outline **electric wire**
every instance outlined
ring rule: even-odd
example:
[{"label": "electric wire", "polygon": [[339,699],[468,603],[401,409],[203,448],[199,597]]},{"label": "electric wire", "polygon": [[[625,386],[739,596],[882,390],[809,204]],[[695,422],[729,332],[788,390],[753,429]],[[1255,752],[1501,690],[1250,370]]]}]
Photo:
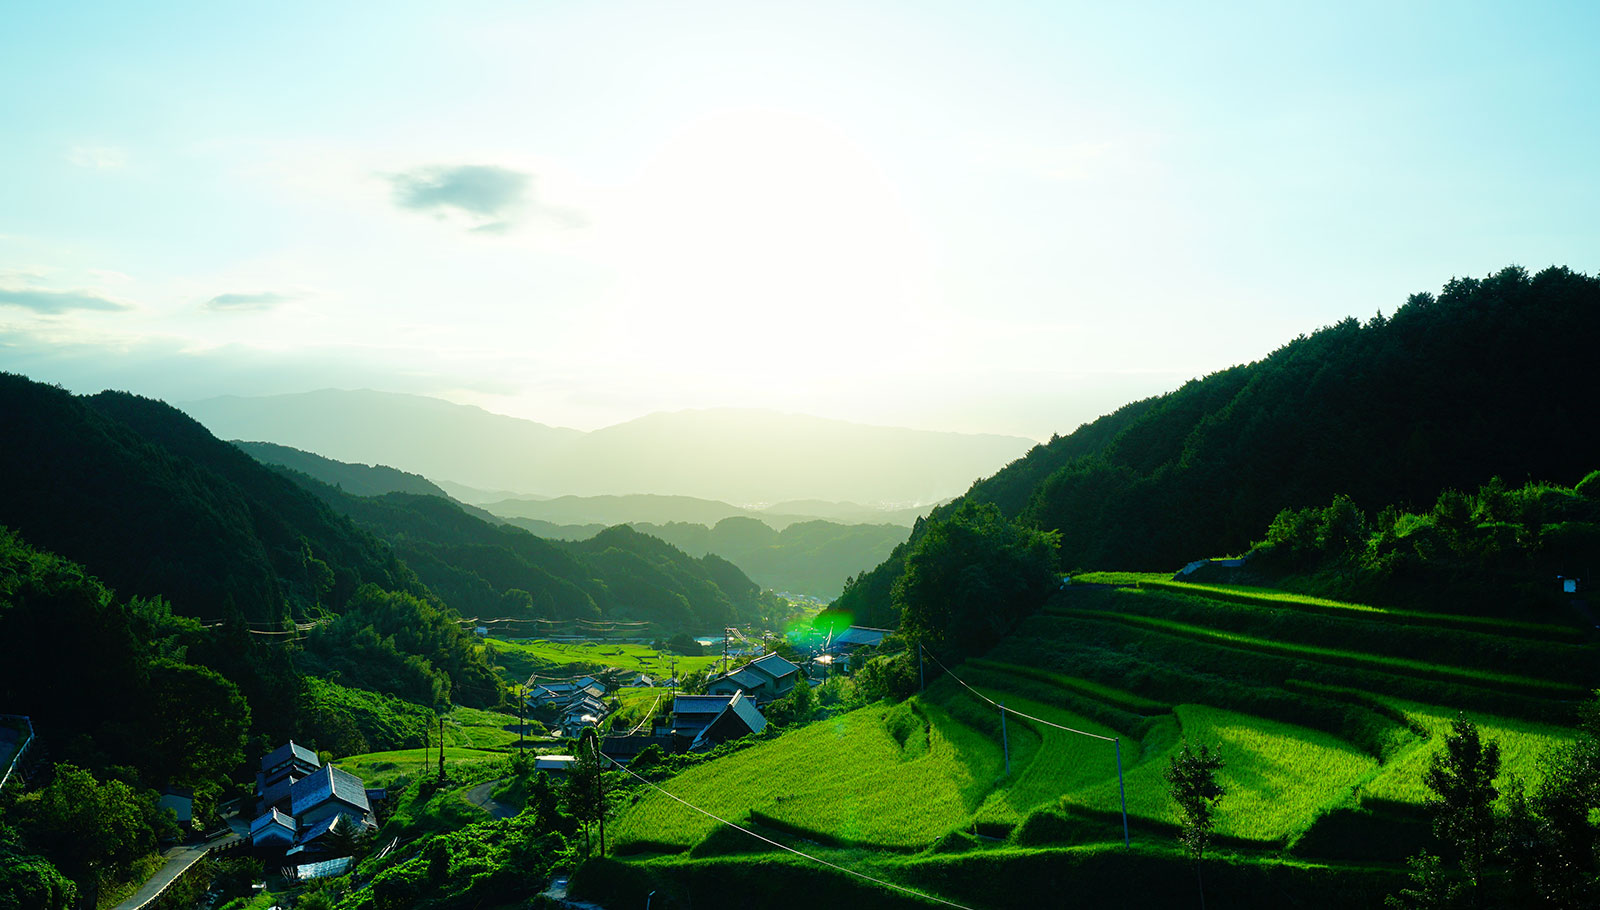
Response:
[{"label": "electric wire", "polygon": [[1109,742],[1118,742],[1117,738],[1092,733],[1069,727],[1027,714],[1005,706],[980,692],[958,676],[934,656],[919,645],[923,655],[935,662],[951,677],[974,694],[1002,711],[1061,730]]},{"label": "electric wire", "polygon": [[722,824],[776,847],[806,859],[879,885],[897,890],[920,898],[963,910],[975,909],[961,904],[863,873],[809,854],[779,842],[721,817],[709,811],[694,805],[641,776],[613,758],[600,754],[622,771],[673,800]]}]

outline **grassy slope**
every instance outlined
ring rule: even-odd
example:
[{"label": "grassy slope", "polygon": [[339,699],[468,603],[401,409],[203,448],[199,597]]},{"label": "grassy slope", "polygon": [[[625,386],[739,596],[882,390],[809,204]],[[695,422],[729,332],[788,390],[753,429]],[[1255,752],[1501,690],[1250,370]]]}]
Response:
[{"label": "grassy slope", "polygon": [[[665,785],[667,791],[726,819],[743,822],[753,810],[797,828],[820,832],[835,840],[894,848],[921,847],[967,820],[1003,764],[997,744],[977,736],[936,707],[878,705],[814,723],[785,736],[680,774]],[[635,846],[689,847],[712,832],[717,823],[656,792],[649,792],[608,828],[620,850]]]},{"label": "grassy slope", "polygon": [[607,667],[667,677],[675,660],[679,676],[713,665],[721,656],[687,657],[657,651],[647,645],[633,643],[579,642],[555,642],[539,639],[502,640],[489,638],[486,643],[494,662],[505,667],[514,678],[524,679],[533,674],[555,679],[595,672]]},{"label": "grassy slope", "polygon": [[[438,747],[426,749],[413,749],[368,753],[340,760],[334,763],[342,769],[362,778],[367,787],[386,787],[421,773],[425,775],[436,773],[438,766]],[[457,768],[467,765],[506,760],[507,754],[500,752],[445,746],[445,759],[447,768]]]},{"label": "grassy slope", "polygon": [[[819,724],[679,776],[668,788],[711,810],[741,818],[752,809],[844,842],[908,848],[951,830],[1004,831],[1042,808],[1115,814],[1118,804],[1113,745],[1015,717],[1008,722],[1013,775],[1004,778],[996,709],[950,681],[942,680],[914,703],[931,721],[924,753],[915,737],[900,741],[904,716],[879,705]],[[1454,709],[1395,700],[1379,690],[1356,694],[1392,711],[1399,736],[1386,762],[1330,731],[1201,704],[1169,706],[1134,689],[1124,690],[1043,667],[978,659],[958,667],[956,672],[986,694],[1025,714],[1100,735],[1120,736],[1129,813],[1135,821],[1162,827],[1177,821],[1161,775],[1167,754],[1183,739],[1221,745],[1228,761],[1221,778],[1229,790],[1218,817],[1218,833],[1242,841],[1279,844],[1292,840],[1329,811],[1375,798],[1421,805],[1420,774],[1455,714]],[[1571,688],[1540,679],[1537,667],[1517,667],[1518,673],[1485,671],[1295,642],[1275,641],[1153,615],[1119,613],[1105,619],[1139,626],[1155,636],[1181,633],[1236,647],[1274,651],[1304,661],[1473,680],[1481,685],[1514,683],[1531,692],[1567,693]],[[1537,755],[1572,736],[1559,726],[1480,713],[1473,716],[1488,737],[1501,741],[1507,771],[1534,780]],[[617,824],[629,839],[686,847],[710,832],[714,823],[679,807],[662,812],[663,797],[646,797]],[[1067,706],[1088,700],[1106,708],[1092,718]],[[923,804],[911,819],[899,802],[909,794]],[[1296,620],[1301,634],[1325,620],[1314,614]],[[1410,626],[1390,611],[1394,635],[1405,636]],[[1218,600],[1218,622],[1239,607]],[[1050,644],[1069,655],[1075,642],[1064,638]],[[1429,735],[1421,738],[1397,724],[1401,719]],[[1207,592],[1193,585],[1185,594],[1203,598]],[[1338,607],[1364,613],[1360,604]]]}]

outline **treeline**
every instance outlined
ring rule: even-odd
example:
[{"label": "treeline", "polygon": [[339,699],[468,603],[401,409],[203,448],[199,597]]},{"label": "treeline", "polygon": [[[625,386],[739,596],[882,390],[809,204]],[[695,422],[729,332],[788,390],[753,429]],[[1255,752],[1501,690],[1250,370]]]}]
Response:
[{"label": "treeline", "polygon": [[[1243,552],[1282,509],[1321,506],[1340,494],[1370,513],[1394,503],[1402,511],[1424,510],[1446,489],[1472,489],[1494,476],[1574,483],[1592,469],[1600,428],[1591,417],[1593,384],[1588,366],[1600,337],[1600,280],[1562,267],[1531,274],[1516,266],[1482,279],[1452,278],[1439,294],[1415,293],[1389,317],[1345,320],[1287,344],[1260,361],[1213,374],[1165,395],[1135,403],[1036,448],[995,475],[975,483],[962,499],[993,503],[1008,517],[1032,528],[1060,531],[1060,562],[1063,567],[1170,571],[1196,558]],[[852,580],[836,606],[879,624],[893,621],[892,588],[922,527],[878,568]]]},{"label": "treeline", "polygon": [[175,616],[162,599],[120,600],[76,564],[26,545],[14,532],[0,526],[0,641],[5,644],[0,684],[0,702],[8,713],[30,715],[53,763],[31,791],[0,809],[0,867],[7,869],[0,896],[31,895],[40,907],[70,906],[69,898],[80,890],[93,895],[100,883],[155,848],[158,836],[178,833],[156,808],[156,788],[172,785],[192,791],[200,816],[212,817],[228,776],[242,764],[252,713],[238,686],[209,665],[231,663],[219,639],[191,619]]},{"label": "treeline", "polygon": [[621,525],[582,541],[548,541],[520,528],[486,520],[451,499],[397,492],[373,497],[354,496],[302,473],[274,467],[362,527],[384,539],[426,585],[465,615],[502,618],[600,618],[647,621],[674,628],[705,630],[756,619],[759,588],[737,568],[717,556],[692,557],[663,541]]},{"label": "treeline", "polygon": [[1464,612],[1528,614],[1541,608],[1559,609],[1559,577],[1587,577],[1600,553],[1600,471],[1594,471],[1573,487],[1534,481],[1512,489],[1497,477],[1470,493],[1444,489],[1429,509],[1412,513],[1389,505],[1370,515],[1347,496],[1337,495],[1327,507],[1282,510],[1250,552],[1250,571],[1270,573],[1282,586],[1318,595],[1398,606],[1450,603]]}]

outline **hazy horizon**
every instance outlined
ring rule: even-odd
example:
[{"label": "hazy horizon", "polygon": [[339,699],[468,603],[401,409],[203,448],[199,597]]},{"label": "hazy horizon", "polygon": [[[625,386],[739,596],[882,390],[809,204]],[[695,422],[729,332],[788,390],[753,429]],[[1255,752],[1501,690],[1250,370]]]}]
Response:
[{"label": "hazy horizon", "polygon": [[112,387],[173,401],[358,387],[432,396],[554,426],[595,429],[660,411],[745,406],[883,426],[1049,438],[1124,404],[1251,359],[1343,318],[1393,312],[1412,293],[1514,264],[1600,271],[1600,123],[1584,115],[1600,85],[1600,64],[1588,44],[1600,11],[1579,5],[1341,4],[1324,8],[1047,5],[814,4],[789,10],[737,3],[411,6],[286,2],[267,8],[174,3],[29,5],[13,11],[0,42],[0,79],[27,88],[0,99],[8,135],[0,155],[0,367],[84,393]]}]

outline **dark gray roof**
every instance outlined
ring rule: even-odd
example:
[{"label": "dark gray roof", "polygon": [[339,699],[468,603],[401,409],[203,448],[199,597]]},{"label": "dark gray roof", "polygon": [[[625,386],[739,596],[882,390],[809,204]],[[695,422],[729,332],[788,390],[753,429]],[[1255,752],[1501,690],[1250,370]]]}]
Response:
[{"label": "dark gray roof", "polygon": [[315,751],[290,741],[264,756],[261,760],[261,771],[266,773],[295,759],[308,763],[313,768],[320,766],[320,762]]},{"label": "dark gray roof", "polygon": [[880,643],[887,633],[881,630],[852,626],[834,638],[834,643],[841,645],[876,645]]},{"label": "dark gray roof", "polygon": [[278,803],[291,794],[295,778],[289,776],[285,776],[264,787],[260,796],[261,804],[270,805]]},{"label": "dark gray roof", "polygon": [[753,733],[760,733],[768,723],[756,707],[751,699],[736,696],[730,703],[727,710],[737,715]]},{"label": "dark gray roof", "polygon": [[775,679],[781,679],[785,676],[799,672],[797,666],[776,653],[771,653],[751,662],[748,666],[762,671]]},{"label": "dark gray roof", "polygon": [[274,808],[267,811],[253,821],[250,827],[250,832],[253,838],[262,832],[275,826],[286,828],[291,836],[296,827],[295,819],[285,815]]},{"label": "dark gray roof", "polygon": [[745,688],[755,688],[766,684],[771,681],[767,676],[752,671],[746,668],[735,671],[719,678],[713,682],[729,681]]},{"label": "dark gray roof", "polygon": [[322,767],[315,773],[295,783],[291,790],[291,813],[298,816],[330,799],[336,799],[365,813],[371,810],[363,782],[361,778],[330,765]]},{"label": "dark gray roof", "polygon": [[675,698],[673,708],[674,714],[702,714],[714,716],[722,711],[730,700],[732,696],[720,695],[680,695]]}]

